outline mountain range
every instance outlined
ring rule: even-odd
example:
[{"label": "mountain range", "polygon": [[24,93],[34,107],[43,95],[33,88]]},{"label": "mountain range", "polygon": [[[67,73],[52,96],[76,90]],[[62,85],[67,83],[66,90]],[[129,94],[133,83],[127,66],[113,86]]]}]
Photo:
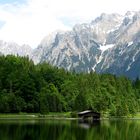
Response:
[{"label": "mountain range", "polygon": [[129,11],[124,15],[120,15],[115,13],[111,14],[106,14],[104,13],[89,23],[78,24],[73,27],[71,31],[57,31],[45,37],[37,47],[38,48],[32,49],[27,45],[20,46],[15,43],[0,41],[0,53],[5,54],[3,55],[11,54],[23,56],[27,55],[33,60],[35,64],[46,62],[59,67],[62,67],[67,70],[71,71],[82,72],[86,72],[95,71],[98,73],[110,73],[116,75],[124,75],[134,80],[136,77],[140,77],[140,11],[137,12],[133,11]]},{"label": "mountain range", "polygon": [[23,56],[30,56],[32,53],[32,49],[29,45],[25,45],[25,44],[21,46],[14,42],[6,42],[2,40],[0,40],[0,54],[3,55],[1,54],[8,55],[9,54]]}]

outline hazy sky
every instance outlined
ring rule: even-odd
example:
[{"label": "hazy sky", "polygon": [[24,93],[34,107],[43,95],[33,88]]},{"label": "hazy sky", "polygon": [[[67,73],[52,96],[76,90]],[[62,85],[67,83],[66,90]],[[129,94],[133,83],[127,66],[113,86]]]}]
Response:
[{"label": "hazy sky", "polygon": [[45,36],[50,33],[56,30],[67,30],[71,28],[74,24],[78,23],[89,22],[102,13],[119,13],[123,14],[127,11],[139,11],[140,9],[140,0],[0,0],[0,40],[10,41],[14,41],[21,45],[22,44],[28,44],[32,46],[32,47],[36,47]]}]

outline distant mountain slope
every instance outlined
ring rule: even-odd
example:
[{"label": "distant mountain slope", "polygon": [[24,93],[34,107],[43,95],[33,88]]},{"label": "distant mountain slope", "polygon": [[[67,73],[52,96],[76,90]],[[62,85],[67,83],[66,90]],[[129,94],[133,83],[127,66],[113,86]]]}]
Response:
[{"label": "distant mountain slope", "polygon": [[15,55],[24,56],[28,56],[26,55],[30,56],[32,51],[31,47],[28,45],[24,45],[20,46],[14,42],[7,42],[0,40],[0,52],[5,55],[11,54]]}]

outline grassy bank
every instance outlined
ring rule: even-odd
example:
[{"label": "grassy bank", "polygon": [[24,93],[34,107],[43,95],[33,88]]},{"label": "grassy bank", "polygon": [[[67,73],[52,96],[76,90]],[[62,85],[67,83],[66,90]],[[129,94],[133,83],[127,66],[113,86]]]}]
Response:
[{"label": "grassy bank", "polygon": [[[68,112],[51,112],[46,114],[34,113],[25,113],[9,114],[0,114],[0,119],[26,119],[24,120],[29,119],[72,119],[76,118],[75,119],[77,118],[76,113]],[[113,119],[117,118],[128,119],[140,119],[140,112],[138,113],[134,116],[122,116],[124,117],[118,116],[109,116],[105,115],[104,117],[104,115],[100,118],[103,119]]]},{"label": "grassy bank", "polygon": [[60,113],[53,112],[45,114],[35,113],[24,113],[10,114],[0,114],[0,119],[59,119],[60,118],[61,119],[72,118],[71,112],[64,112]]}]

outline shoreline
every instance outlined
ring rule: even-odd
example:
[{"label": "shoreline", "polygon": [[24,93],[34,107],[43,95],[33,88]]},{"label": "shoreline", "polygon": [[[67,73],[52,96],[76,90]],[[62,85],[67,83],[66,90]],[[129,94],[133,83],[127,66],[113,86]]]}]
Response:
[{"label": "shoreline", "polygon": [[[0,114],[0,120],[81,120],[81,118],[75,117],[65,116],[65,114],[57,115],[59,114],[53,115],[51,115],[47,114],[49,115],[34,114]],[[116,117],[118,116],[114,117],[113,116],[111,117],[102,117],[101,116],[100,121],[105,120],[140,120],[140,117],[139,116],[129,117]]]}]

